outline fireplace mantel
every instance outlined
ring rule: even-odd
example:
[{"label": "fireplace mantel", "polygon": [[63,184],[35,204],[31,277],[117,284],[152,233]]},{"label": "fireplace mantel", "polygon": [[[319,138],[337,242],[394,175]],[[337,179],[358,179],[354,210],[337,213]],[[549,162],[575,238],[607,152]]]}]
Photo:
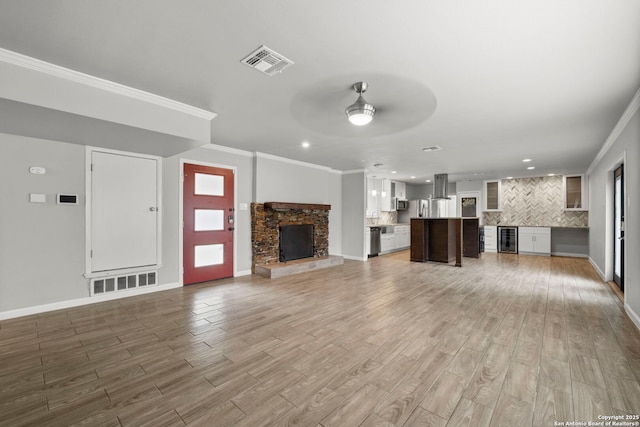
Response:
[{"label": "fireplace mantel", "polygon": [[277,202],[265,202],[263,206],[267,209],[278,210],[323,210],[327,211],[331,209],[331,205],[323,204],[313,204],[299,203]]}]

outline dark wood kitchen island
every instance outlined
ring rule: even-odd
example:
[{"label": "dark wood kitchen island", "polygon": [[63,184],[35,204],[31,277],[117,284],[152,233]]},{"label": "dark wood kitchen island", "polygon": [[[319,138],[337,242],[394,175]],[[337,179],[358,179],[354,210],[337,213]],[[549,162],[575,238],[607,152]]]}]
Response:
[{"label": "dark wood kitchen island", "polygon": [[411,218],[411,236],[410,261],[425,262],[430,261],[454,264],[462,267],[462,256],[479,257],[479,218]]}]

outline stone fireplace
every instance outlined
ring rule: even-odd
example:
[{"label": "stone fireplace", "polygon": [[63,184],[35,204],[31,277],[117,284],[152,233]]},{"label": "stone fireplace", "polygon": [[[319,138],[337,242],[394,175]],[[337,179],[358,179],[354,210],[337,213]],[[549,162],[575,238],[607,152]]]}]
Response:
[{"label": "stone fireplace", "polygon": [[302,225],[306,224],[313,225],[314,247],[314,257],[324,257],[328,256],[329,215],[330,205],[275,202],[251,203],[252,270],[255,274],[256,265],[278,264],[280,258],[279,235],[281,225]]}]

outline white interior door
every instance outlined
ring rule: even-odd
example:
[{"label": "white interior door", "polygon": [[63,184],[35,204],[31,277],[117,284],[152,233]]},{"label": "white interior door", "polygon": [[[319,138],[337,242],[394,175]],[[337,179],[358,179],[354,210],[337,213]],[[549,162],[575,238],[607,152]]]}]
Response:
[{"label": "white interior door", "polygon": [[92,151],[91,192],[91,272],[96,272],[154,265],[158,263],[158,224],[157,159],[140,157]]}]

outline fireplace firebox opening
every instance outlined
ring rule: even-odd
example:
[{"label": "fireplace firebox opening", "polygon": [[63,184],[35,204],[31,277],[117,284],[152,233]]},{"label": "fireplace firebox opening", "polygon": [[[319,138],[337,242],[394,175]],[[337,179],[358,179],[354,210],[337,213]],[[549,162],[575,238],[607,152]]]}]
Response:
[{"label": "fireplace firebox opening", "polygon": [[314,257],[315,253],[314,238],[314,224],[296,224],[294,225],[280,225],[279,230],[279,261],[282,262],[305,258]]}]

